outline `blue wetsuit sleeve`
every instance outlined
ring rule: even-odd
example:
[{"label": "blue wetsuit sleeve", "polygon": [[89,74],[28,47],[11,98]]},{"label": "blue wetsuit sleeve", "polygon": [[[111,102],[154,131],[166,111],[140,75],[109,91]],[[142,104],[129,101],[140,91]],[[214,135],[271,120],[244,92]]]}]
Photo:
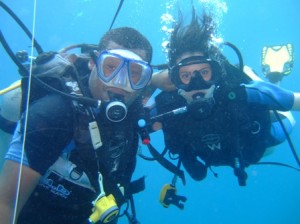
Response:
[{"label": "blue wetsuit sleeve", "polygon": [[249,84],[244,84],[247,96],[247,102],[252,103],[254,103],[266,106],[270,109],[285,111],[291,110],[292,107],[294,103],[294,96],[293,92],[289,91],[271,83],[260,81],[253,81]]},{"label": "blue wetsuit sleeve", "polygon": [[23,143],[20,128],[20,122],[18,122],[17,126],[13,135],[12,140],[10,144],[9,148],[5,156],[6,161],[7,160],[11,160],[20,163],[22,162],[23,165],[29,166],[29,165],[25,151],[23,155],[22,154],[23,146],[22,148]]},{"label": "blue wetsuit sleeve", "polygon": [[[58,95],[50,94],[38,100],[30,105],[28,112],[26,132],[25,151],[29,167],[43,175],[50,166],[56,161],[73,137],[73,114],[72,108],[70,105],[70,101]],[[24,118],[21,121],[21,129],[20,134],[16,136],[18,138],[16,142],[17,143],[10,145],[19,150],[22,148],[23,140]]]}]

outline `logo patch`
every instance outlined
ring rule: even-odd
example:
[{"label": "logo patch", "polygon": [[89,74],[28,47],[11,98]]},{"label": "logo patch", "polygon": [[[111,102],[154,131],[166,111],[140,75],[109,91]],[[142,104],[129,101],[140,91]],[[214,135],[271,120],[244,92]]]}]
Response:
[{"label": "logo patch", "polygon": [[220,151],[221,149],[220,135],[214,134],[210,134],[203,136],[201,140],[211,151]]}]

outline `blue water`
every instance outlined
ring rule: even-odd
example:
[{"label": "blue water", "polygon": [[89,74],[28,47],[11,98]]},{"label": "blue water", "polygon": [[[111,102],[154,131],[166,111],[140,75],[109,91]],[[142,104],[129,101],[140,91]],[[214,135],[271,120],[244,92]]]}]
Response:
[{"label": "blue water", "polygon": [[[138,219],[144,224],[182,223],[199,224],[260,224],[264,223],[277,224],[287,223],[292,224],[300,224],[299,212],[300,204],[300,173],[286,168],[266,165],[262,166],[254,166],[247,169],[249,177],[246,187],[239,187],[237,181],[230,168],[214,168],[219,175],[216,179],[211,172],[203,182],[194,182],[187,176],[187,185],[183,186],[181,182],[177,182],[178,194],[184,195],[188,198],[184,210],[180,210],[175,207],[163,208],[158,200],[161,187],[166,183],[170,183],[173,176],[155,162],[149,162],[139,159],[135,177],[146,176],[146,190],[135,196],[135,200]],[[300,2],[296,0],[248,0],[242,1],[228,0],[223,2],[227,9],[224,13],[217,12],[216,16],[220,22],[220,34],[224,39],[233,43],[241,50],[245,63],[261,74],[260,60],[262,47],[266,45],[272,45],[292,43],[294,47],[295,64],[291,75],[284,79],[280,86],[296,91],[300,91],[300,68],[299,64],[300,46],[299,15]],[[66,46],[77,43],[98,43],[99,38],[109,27],[119,1],[81,0],[64,0],[58,1],[48,0],[38,1],[36,11],[35,36],[45,51],[58,50]],[[145,0],[125,0],[124,5],[113,27],[124,26],[131,26],[139,30],[148,37],[154,48],[153,64],[165,63],[165,57],[161,45],[167,35],[160,30],[166,23],[161,21],[161,16],[167,12],[176,15],[176,9],[178,5],[187,10],[184,15],[189,16],[190,0],[183,1]],[[7,40],[14,51],[23,50],[30,50],[30,41],[1,8],[0,17],[0,27]],[[2,47],[0,47],[0,90],[19,78],[15,65],[7,55]],[[5,0],[4,2],[17,14],[29,29],[33,30],[33,0],[11,1]],[[297,165],[286,142],[276,148],[276,152],[264,159],[264,161],[274,161]],[[298,122],[291,136],[296,148],[300,154],[300,143],[298,139],[300,127]],[[160,149],[164,148],[162,136],[159,132],[152,135],[152,143]],[[295,119],[299,122],[300,118],[299,112],[294,112]],[[0,144],[1,156],[7,148]],[[228,52],[230,61],[234,62],[236,58]],[[196,7],[201,9],[199,1],[194,0]],[[126,219],[122,218],[119,223],[127,223]],[[173,6],[169,10],[168,5]],[[216,3],[221,1],[212,1]]]}]

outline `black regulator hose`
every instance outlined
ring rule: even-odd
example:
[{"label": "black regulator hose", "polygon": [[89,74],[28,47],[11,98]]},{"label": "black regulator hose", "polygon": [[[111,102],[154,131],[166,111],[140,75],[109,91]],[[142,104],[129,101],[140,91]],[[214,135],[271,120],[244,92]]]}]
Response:
[{"label": "black regulator hose", "polygon": [[111,24],[109,28],[109,30],[111,30],[118,15],[121,9],[124,2],[124,0],[120,0],[120,2],[117,10],[115,14]]},{"label": "black regulator hose", "polygon": [[[16,22],[27,35],[31,40],[33,39],[34,46],[36,50],[38,53],[39,54],[43,53],[43,51],[41,47],[35,39],[34,39],[32,34],[24,24],[16,15],[10,8],[1,1],[0,0],[0,5]],[[1,30],[0,31],[0,41],[4,48],[7,53],[17,66],[19,69],[20,74],[28,74],[28,70],[27,69],[20,61],[16,56],[12,50],[9,46]]]},{"label": "black regulator hose", "polygon": [[228,46],[232,48],[236,54],[238,58],[239,62],[239,68],[242,72],[243,71],[244,65],[243,58],[241,53],[239,49],[233,44],[229,42],[224,42],[223,44]]},{"label": "black regulator hose", "polygon": [[38,43],[33,37],[31,32],[29,30],[24,24],[12,10],[6,5],[1,1],[0,2],[0,6],[11,16],[22,29],[32,41],[33,38],[34,45],[35,48],[38,53],[39,54],[43,53],[42,47],[38,44]]}]

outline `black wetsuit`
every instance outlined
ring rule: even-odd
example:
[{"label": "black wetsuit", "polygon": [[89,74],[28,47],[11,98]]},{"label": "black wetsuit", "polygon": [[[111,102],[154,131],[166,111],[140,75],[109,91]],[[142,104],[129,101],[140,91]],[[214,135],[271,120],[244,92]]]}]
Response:
[{"label": "black wetsuit", "polygon": [[[78,111],[72,106],[71,101],[55,94],[50,94],[38,100],[30,105],[25,150],[29,165],[31,168],[43,175],[43,177],[21,212],[18,220],[18,224],[31,224],[35,223],[52,224],[79,224],[84,222],[91,214],[92,205],[91,202],[99,195],[98,172],[98,167],[97,163],[99,162],[99,170],[103,176],[106,195],[113,193],[117,200],[119,206],[123,201],[118,199],[115,194],[121,194],[115,184],[120,184],[127,189],[130,183],[131,179],[136,163],[136,156],[138,144],[138,138],[134,120],[137,113],[129,109],[128,114],[125,120],[121,122],[113,123],[107,120],[101,113],[97,115],[96,119],[100,130],[103,146],[96,150],[98,159],[96,158],[88,129],[88,124],[92,119],[82,111]],[[63,169],[67,167],[71,168],[68,171]],[[61,155],[68,155],[67,159]],[[88,178],[82,178],[85,174]],[[60,156],[60,162],[57,161]]]},{"label": "black wetsuit", "polygon": [[[239,157],[245,166],[259,161],[268,145],[268,140],[270,137],[270,125],[269,112],[265,107],[236,102],[233,104],[226,103],[214,105],[208,117],[201,119],[193,117],[189,112],[183,114],[177,115],[163,121],[163,129],[165,145],[171,152],[179,155],[183,165],[192,178],[196,180],[202,180],[206,175],[208,166],[234,166],[234,158]],[[176,92],[162,92],[156,98],[157,113],[161,114],[187,105],[185,99]]]}]

